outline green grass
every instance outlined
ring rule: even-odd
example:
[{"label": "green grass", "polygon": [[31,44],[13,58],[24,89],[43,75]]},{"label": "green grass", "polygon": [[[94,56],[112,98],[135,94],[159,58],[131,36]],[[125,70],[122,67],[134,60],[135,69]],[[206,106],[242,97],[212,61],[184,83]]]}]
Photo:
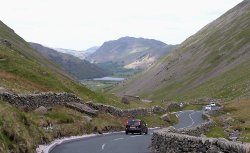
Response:
[{"label": "green grass", "polygon": [[175,93],[174,89],[176,89],[181,88],[184,83],[185,85],[185,82],[179,83],[174,83],[164,88],[158,89],[158,90],[153,93],[155,93],[154,98],[158,99],[162,98],[164,96],[171,100],[178,101],[192,100],[200,98],[209,97],[217,99],[224,99],[231,100],[235,98],[250,92],[249,85],[250,87],[249,77],[250,79],[250,61],[246,61],[235,68],[226,72],[225,73],[207,81],[195,88],[185,91],[181,94],[179,93]]},{"label": "green grass", "polygon": [[228,102],[223,104],[223,109],[214,115],[213,116],[213,120],[215,121],[216,125],[215,127],[211,128],[211,129],[206,135],[210,137],[222,137],[227,138],[227,133],[223,132],[224,124],[226,124],[228,129],[233,130],[238,130],[240,133],[240,141],[245,142],[250,142],[250,115],[249,111],[250,103],[249,99],[244,99],[240,100],[236,100]]},{"label": "green grass", "polygon": [[115,95],[94,92],[88,89],[84,86],[77,82],[69,79],[61,75],[50,70],[49,68],[39,64],[36,61],[28,59],[24,57],[18,52],[14,51],[9,48],[1,47],[0,45],[0,55],[7,57],[5,61],[0,61],[0,84],[5,88],[14,90],[19,93],[48,92],[46,91],[61,92],[65,92],[74,93],[85,101],[89,101],[101,103],[115,106],[121,108],[148,107],[148,104],[136,103],[132,103],[131,105],[127,105],[120,103],[121,99],[114,96]]},{"label": "green grass", "polygon": [[161,117],[161,115],[158,115],[156,114],[152,116],[136,116],[136,118],[143,120],[147,123],[148,127],[165,127],[170,126],[178,122],[178,120],[175,115],[170,115],[170,122],[167,122],[163,120],[159,117]]},{"label": "green grass", "polygon": [[82,81],[82,83],[83,84],[88,88],[92,90],[92,91],[104,93],[111,89],[114,85],[118,83],[117,81],[101,81],[89,80],[86,80]]},{"label": "green grass", "polygon": [[60,68],[60,67],[42,56],[36,51],[24,40],[16,34],[13,30],[9,28],[0,21],[0,40],[6,40],[12,45],[10,47],[0,44],[0,59],[5,59],[0,61],[0,82],[1,86],[5,88],[10,89],[18,93],[24,93],[45,92],[49,91],[56,92],[65,92],[74,93],[85,101],[91,101],[100,103],[111,104],[118,104],[115,106],[119,106],[119,101],[115,98],[94,92],[88,89],[70,77],[63,71]]},{"label": "green grass", "polygon": [[[115,130],[121,130],[124,128],[125,118],[120,118],[111,116],[107,114],[100,114],[96,117],[93,118],[92,122],[87,122],[83,115],[87,115],[74,110],[64,107],[54,107],[47,115],[43,115],[38,113],[28,112],[24,112],[4,102],[0,101],[0,152],[9,153],[13,152],[17,152],[34,153],[36,148],[38,144],[47,143],[58,137],[65,137],[75,135],[80,135],[95,132],[95,128],[101,129],[101,130],[111,126]],[[46,130],[42,127],[48,126],[49,122],[53,126],[53,130]]]},{"label": "green grass", "polygon": [[0,61],[0,84],[5,88],[14,90],[17,92],[22,93],[45,92],[49,91],[58,92],[67,92],[75,94],[81,98],[86,101],[90,101],[107,104],[114,105],[118,107],[120,106],[120,103],[116,97],[94,92],[88,89],[79,83],[75,81],[69,79],[57,73],[53,72],[48,68],[44,66],[39,64],[35,61],[28,59],[24,57],[19,53],[8,48],[0,47],[0,53],[8,59],[4,61]]},{"label": "green grass", "polygon": [[202,108],[204,105],[205,104],[201,104],[197,103],[198,104],[188,104],[183,106],[185,107],[179,108],[174,108],[168,111],[172,112],[176,112],[186,110],[202,110]]},{"label": "green grass", "polygon": [[[67,108],[63,106],[54,107],[45,115],[37,113],[31,112],[24,112],[0,100],[0,152],[4,152],[8,153],[13,152],[19,152],[34,153],[35,149],[38,144],[47,143],[58,137],[65,137],[75,135],[79,135],[96,132],[98,130],[115,130],[119,131],[124,129],[127,118],[122,118],[116,117],[106,114],[101,113],[90,122],[87,122],[83,116],[86,115],[72,109]],[[171,116],[171,122],[169,123],[163,121],[160,117],[161,113],[153,116],[138,116],[138,118],[144,119],[148,123],[149,127],[161,126],[162,127],[168,126],[177,121],[176,116]],[[51,124],[54,130],[47,130],[43,127],[49,126],[47,125]]]},{"label": "green grass", "polygon": [[[191,101],[202,98],[210,98],[230,100],[244,95],[250,92],[249,88],[250,84],[249,80],[250,76],[250,64],[248,47],[250,40],[250,30],[247,25],[250,13],[246,7],[244,9],[245,12],[240,15],[240,13],[232,18],[226,15],[230,22],[211,23],[194,35],[190,37],[176,48],[173,52],[162,58],[142,75],[137,75],[131,82],[130,80],[120,86],[116,87],[113,91],[121,93],[128,91],[133,91],[138,95],[155,100],[166,99],[170,101]],[[147,88],[144,90],[142,85],[140,89],[137,89],[136,84],[137,81],[145,82]],[[164,66],[168,66],[168,70],[164,70]],[[162,80],[167,79],[167,82]]]},{"label": "green grass", "polygon": [[57,120],[58,120],[59,123],[73,123],[74,121],[75,120],[71,117],[73,116],[71,116],[59,111],[55,112],[56,111],[51,111],[53,112],[49,112],[46,116],[52,119]]},{"label": "green grass", "polygon": [[240,141],[250,143],[250,131],[245,131],[241,133],[241,136]]},{"label": "green grass", "polygon": [[182,110],[202,110],[202,106],[203,108],[204,104],[191,104],[189,105],[185,105]]},{"label": "green grass", "polygon": [[142,71],[141,69],[128,69],[124,68],[124,66],[120,64],[112,62],[107,62],[103,63],[97,64],[99,67],[104,69],[105,70],[110,71],[108,72],[112,73],[113,76],[118,77],[123,77],[127,78],[132,76]]},{"label": "green grass", "polygon": [[225,133],[223,128],[221,127],[213,127],[208,130],[210,131],[206,133],[207,138],[208,137],[217,138],[227,138],[227,137]]}]

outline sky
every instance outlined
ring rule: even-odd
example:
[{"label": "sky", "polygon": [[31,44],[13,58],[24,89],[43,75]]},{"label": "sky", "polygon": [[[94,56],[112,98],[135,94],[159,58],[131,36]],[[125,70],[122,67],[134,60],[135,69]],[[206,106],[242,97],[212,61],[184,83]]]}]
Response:
[{"label": "sky", "polygon": [[51,47],[81,50],[87,49],[93,46],[100,46],[103,42],[120,38],[125,36],[140,37],[154,39],[162,41],[168,44],[179,44],[202,28],[207,24],[211,22],[243,0],[0,0],[0,20],[9,26],[18,34],[27,41],[39,43]]}]

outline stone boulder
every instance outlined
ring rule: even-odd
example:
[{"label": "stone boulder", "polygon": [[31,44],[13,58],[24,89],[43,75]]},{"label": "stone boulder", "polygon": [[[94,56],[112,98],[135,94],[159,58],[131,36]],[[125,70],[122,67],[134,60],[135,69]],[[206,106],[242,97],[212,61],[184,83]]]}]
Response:
[{"label": "stone boulder", "polygon": [[40,106],[40,107],[34,110],[34,112],[38,113],[39,114],[47,114],[48,113],[48,109],[46,107],[42,106]]},{"label": "stone boulder", "polygon": [[122,98],[121,102],[125,104],[130,104],[129,100],[127,99],[129,98],[123,97]]},{"label": "stone boulder", "polygon": [[2,87],[0,87],[0,93],[3,93],[8,92],[7,89],[6,89]]},{"label": "stone boulder", "polygon": [[141,101],[140,97],[138,96],[126,95],[122,96],[130,101]]},{"label": "stone boulder", "polygon": [[88,122],[91,122],[92,120],[92,118],[86,115],[82,117]]},{"label": "stone boulder", "polygon": [[158,106],[154,106],[153,108],[152,106],[152,112],[155,113],[165,113],[166,111],[167,110],[162,107]]},{"label": "stone boulder", "polygon": [[179,103],[172,103],[170,104],[169,104],[167,108],[169,111],[172,110],[176,110],[181,109],[181,107]]},{"label": "stone boulder", "polygon": [[12,47],[12,45],[8,40],[4,39],[0,39],[0,45],[3,46],[10,48]]},{"label": "stone boulder", "polygon": [[167,113],[167,114],[162,115],[161,118],[162,119],[167,122],[171,122],[170,114]]},{"label": "stone boulder", "polygon": [[68,107],[74,109],[80,112],[85,113],[92,116],[96,116],[98,112],[98,111],[91,108],[85,104],[73,102],[69,102],[71,103],[67,103],[65,104],[67,108]]}]

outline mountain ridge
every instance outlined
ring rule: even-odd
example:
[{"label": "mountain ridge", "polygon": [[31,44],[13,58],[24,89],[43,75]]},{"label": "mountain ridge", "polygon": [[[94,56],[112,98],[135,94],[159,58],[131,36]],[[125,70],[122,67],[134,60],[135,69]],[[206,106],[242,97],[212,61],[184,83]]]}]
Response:
[{"label": "mountain ridge", "polygon": [[85,100],[100,101],[104,101],[105,97],[90,90],[83,86],[70,75],[66,72],[58,65],[53,62],[44,56],[34,49],[33,49],[31,45],[18,35],[10,28],[1,21],[0,22],[0,82],[1,88],[12,91],[16,93],[23,93],[46,92],[64,92],[73,93]]},{"label": "mountain ridge", "polygon": [[50,48],[49,48],[37,43],[34,43],[30,42],[31,46],[42,54],[46,57],[58,64],[70,74],[74,77],[79,80],[96,78],[101,77],[103,77],[109,75],[109,73],[93,64],[92,64],[87,61],[83,59],[83,60],[74,56],[70,54],[64,53],[59,52]]},{"label": "mountain ridge", "polygon": [[67,49],[61,48],[55,48],[47,47],[50,48],[59,52],[69,54],[79,58],[83,60],[84,59],[88,56],[95,52],[99,47],[100,46],[94,46],[92,47],[82,51],[78,50]]},{"label": "mountain ridge", "polygon": [[[136,76],[134,80],[131,80],[112,90],[120,95],[125,94],[139,95],[154,99],[168,99],[177,100],[195,98],[201,98],[208,96],[215,98],[226,98],[231,96],[231,98],[242,95],[249,91],[245,86],[241,91],[239,83],[244,82],[248,84],[247,79],[243,80],[239,80],[240,77],[245,78],[249,75],[247,70],[242,69],[240,65],[247,65],[250,55],[249,49],[250,45],[249,34],[250,34],[249,23],[250,10],[249,1],[245,0],[214,21],[207,25],[195,34],[187,39],[170,53],[158,61],[145,72]],[[240,69],[239,77],[231,78],[227,75],[228,82],[236,82],[231,84],[222,81],[215,85],[210,81],[214,79],[216,83],[227,71],[232,73]],[[235,94],[231,91],[237,89],[239,88],[237,94]],[[229,92],[229,96],[225,96],[224,92]],[[212,91],[211,85],[215,89]],[[229,89],[223,89],[223,87],[227,87]],[[201,87],[203,91],[198,91]],[[219,83],[222,87],[218,87]],[[244,67],[248,70],[250,68]],[[234,88],[230,86],[235,86],[235,89]]]},{"label": "mountain ridge", "polygon": [[[125,67],[123,68],[129,68],[133,69],[140,68],[145,69],[157,59],[161,56],[168,53],[172,49],[176,46],[172,45],[168,45],[158,40],[141,38],[130,37],[126,36],[128,37],[123,37],[116,40],[107,41],[103,43],[103,44],[97,51],[85,58],[89,61],[93,63],[103,63],[112,62]],[[143,62],[143,60],[148,62]]]}]

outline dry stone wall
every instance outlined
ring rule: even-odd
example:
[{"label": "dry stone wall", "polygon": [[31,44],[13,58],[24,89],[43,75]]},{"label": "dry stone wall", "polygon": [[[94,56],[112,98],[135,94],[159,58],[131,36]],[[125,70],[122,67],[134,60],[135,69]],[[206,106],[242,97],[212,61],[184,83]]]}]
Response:
[{"label": "dry stone wall", "polygon": [[152,148],[155,152],[162,153],[185,153],[189,152],[196,153],[244,153],[250,153],[250,148],[249,144],[243,144],[232,142],[229,141],[225,139],[207,138],[198,137],[186,135],[175,133],[169,132],[159,131],[155,133],[154,133],[152,137]]},{"label": "dry stone wall", "polygon": [[203,153],[238,153],[250,153],[250,144],[243,144],[229,141],[225,139],[221,138],[209,138],[201,137],[201,134],[209,130],[209,126],[210,128],[213,124],[213,121],[208,114],[203,114],[204,118],[208,119],[207,120],[206,122],[200,125],[193,128],[185,129],[176,129],[173,127],[171,127],[159,130],[153,134],[152,138],[152,142],[151,146],[153,151],[159,153],[185,153],[190,152],[194,153],[198,152]]},{"label": "dry stone wall", "polygon": [[72,94],[66,93],[54,93],[50,92],[35,94],[20,95],[8,93],[9,92],[5,92],[0,94],[0,98],[4,101],[6,101],[15,106],[18,107],[24,108],[30,111],[35,109],[41,106],[48,107],[53,107],[59,105],[64,105],[65,103],[74,102],[80,103],[81,101],[81,99]]},{"label": "dry stone wall", "polygon": [[94,103],[90,102],[89,102],[84,103],[93,109],[94,109],[111,114],[112,115],[121,117],[138,116],[138,115],[142,116],[146,116],[151,115],[155,113],[163,113],[167,111],[161,107],[157,106],[150,108],[143,108],[131,109],[127,109],[123,110],[109,105],[99,104]]},{"label": "dry stone wall", "polygon": [[143,116],[151,115],[155,113],[163,113],[167,111],[161,107],[157,106],[151,108],[147,108],[129,109],[123,110],[112,106],[100,104],[98,104],[90,102],[85,102],[73,94],[67,93],[55,93],[49,92],[36,94],[20,95],[10,93],[6,92],[2,92],[4,93],[0,93],[0,99],[9,103],[14,106],[21,108],[25,108],[25,110],[30,111],[32,111],[42,106],[47,108],[62,105],[66,106],[91,115],[96,115],[98,111],[103,111],[101,112],[109,113],[115,116],[125,117],[134,116],[140,115]]}]

